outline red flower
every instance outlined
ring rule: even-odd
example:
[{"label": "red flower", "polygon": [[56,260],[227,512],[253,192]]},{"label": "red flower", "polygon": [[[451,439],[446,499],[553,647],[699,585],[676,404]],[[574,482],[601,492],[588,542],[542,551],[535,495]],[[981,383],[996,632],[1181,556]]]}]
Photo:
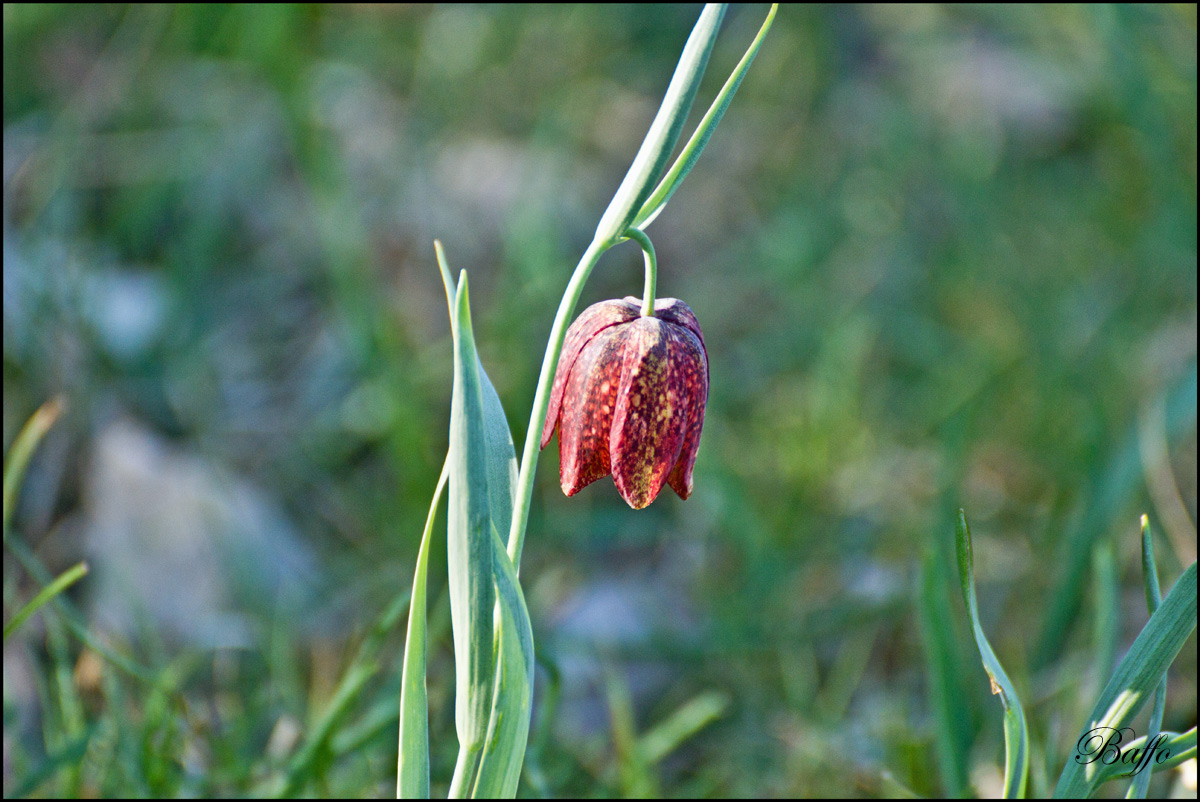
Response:
[{"label": "red flower", "polygon": [[633,509],[643,509],[656,498],[665,480],[684,500],[692,492],[692,473],[700,438],[708,389],[708,362],[701,329],[691,309],[679,299],[657,299],[654,316],[640,316],[641,300],[628,297],[596,303],[584,311],[567,331],[554,382],[541,442],[543,449],[558,428],[562,491],[569,497],[596,480],[612,473],[617,490]]}]

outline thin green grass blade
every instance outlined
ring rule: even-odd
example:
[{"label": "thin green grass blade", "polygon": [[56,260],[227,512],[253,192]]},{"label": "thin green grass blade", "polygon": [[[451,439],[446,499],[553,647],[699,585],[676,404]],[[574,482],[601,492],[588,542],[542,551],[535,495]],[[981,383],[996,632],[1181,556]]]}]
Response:
[{"label": "thin green grass blade", "polygon": [[[1054,584],[1054,592],[1046,607],[1042,632],[1032,662],[1035,667],[1043,667],[1059,654],[1071,627],[1075,624],[1087,577],[1089,560],[1096,541],[1109,531],[1114,520],[1120,520],[1125,506],[1134,492],[1143,486],[1144,472],[1139,449],[1139,423],[1134,421],[1119,444],[1103,463],[1104,468],[1093,477],[1091,489],[1087,496],[1085,510],[1063,537],[1061,551],[1054,559],[1059,574]],[[1170,440],[1194,429],[1197,409],[1197,371],[1193,365],[1177,383],[1165,391],[1159,403],[1166,408],[1167,436]]]},{"label": "thin green grass blade", "polygon": [[[1103,732],[1122,729],[1135,716],[1149,696],[1151,688],[1157,687],[1168,668],[1196,625],[1197,603],[1197,569],[1194,561],[1183,573],[1146,624],[1106,685],[1075,745],[1087,738],[1089,733],[1098,728]],[[1076,798],[1090,795],[1100,780],[1102,764],[1095,760],[1095,756],[1081,756],[1073,749],[1055,789],[1054,797]]]},{"label": "thin green grass blade", "polygon": [[411,594],[401,687],[398,766],[397,773],[397,798],[428,798],[430,793],[429,733],[426,676],[427,654],[427,618],[426,585],[429,547],[436,511],[448,479],[449,463],[448,457],[445,462],[431,503],[418,554]]},{"label": "thin green grass blade", "polygon": [[[1153,554],[1152,535],[1148,516],[1141,515],[1141,537],[1144,590],[1149,614],[1153,615],[1160,605],[1162,600],[1155,559]],[[1167,679],[1165,673],[1156,690],[1146,734],[1147,743],[1153,743],[1160,732],[1165,709],[1165,699],[1167,687]],[[1146,797],[1154,766],[1151,762],[1144,770],[1136,774],[1127,793],[1127,798],[1142,799]]]},{"label": "thin green grass blade", "polygon": [[964,512],[960,508],[956,529],[956,547],[961,588],[984,668],[990,679],[993,693],[1000,695],[1004,710],[1004,727],[1006,750],[1004,790],[1005,798],[1024,798],[1029,769],[1029,740],[1026,722],[1021,703],[1007,674],[993,652],[980,623],[973,574],[973,554],[970,535]]},{"label": "thin green grass blade", "polygon": [[919,579],[917,607],[919,628],[925,657],[928,686],[935,720],[936,754],[943,792],[947,797],[960,798],[968,795],[968,762],[970,742],[969,725],[970,711],[966,704],[967,695],[963,692],[961,659],[954,646],[956,636],[947,612],[946,585],[938,571],[938,550],[930,546],[926,552]]},{"label": "thin green grass blade", "polygon": [[1119,592],[1115,557],[1112,543],[1106,540],[1097,545],[1093,553],[1092,568],[1094,587],[1094,599],[1095,609],[1093,629],[1093,640],[1095,652],[1095,668],[1102,684],[1110,677],[1116,661],[1117,639],[1120,630],[1119,621]]},{"label": "thin green grass blade", "polygon": [[282,781],[259,791],[256,795],[290,798],[297,796],[318,773],[323,760],[329,754],[331,742],[338,732],[338,728],[361,695],[367,684],[380,671],[379,654],[388,636],[399,623],[410,602],[408,592],[397,595],[372,626],[338,684],[330,700],[317,717],[304,744],[290,761]]},{"label": "thin green grass blade", "polygon": [[623,234],[666,169],[670,156],[681,134],[703,75],[725,11],[725,4],[707,4],[687,41],[663,100],[646,136],[627,173],[600,221],[594,237],[594,242],[613,243]]},{"label": "thin green grass blade", "polygon": [[535,660],[545,674],[545,680],[542,685],[543,689],[537,707],[538,718],[531,723],[531,734],[529,744],[527,748],[523,775],[533,796],[547,799],[553,795],[542,763],[550,740],[561,694],[562,676],[556,660],[551,650],[544,648],[535,652]]},{"label": "thin green grass blade", "polygon": [[92,726],[87,731],[67,739],[21,778],[21,781],[6,789],[4,796],[8,799],[17,799],[32,796],[42,785],[62,771],[80,765],[86,754],[97,727]]},{"label": "thin green grass blade", "polygon": [[2,510],[3,538],[7,540],[18,491],[22,483],[29,460],[46,434],[64,410],[64,403],[61,398],[55,397],[44,403],[28,420],[16,437],[6,456],[3,471],[3,506]]},{"label": "thin green grass blade", "polygon": [[[153,686],[159,682],[157,672],[105,645],[99,637],[94,636],[88,631],[85,616],[65,597],[53,597],[49,603],[63,623],[67,632],[127,675]],[[17,537],[6,543],[7,548],[34,580],[47,586],[53,581],[52,576],[36,555]]]},{"label": "thin green grass blade", "polygon": [[499,604],[499,648],[497,678],[493,708],[487,739],[483,748],[475,786],[472,793],[475,798],[515,798],[527,745],[531,718],[534,675],[534,653],[531,623],[516,572],[497,529],[493,527],[496,587]]},{"label": "thin green grass blade", "polygon": [[4,641],[31,616],[52,599],[87,574],[89,569],[85,562],[81,562],[61,573],[53,582],[44,587],[34,598],[15,614],[11,621],[4,627],[3,636]]},{"label": "thin green grass blade", "polygon": [[[1193,727],[1184,733],[1158,732],[1158,740],[1143,736],[1121,744],[1122,754],[1138,755],[1140,758],[1149,743],[1153,752],[1143,770],[1134,776],[1139,777],[1153,769],[1157,772],[1167,771],[1197,757],[1197,728]],[[1128,779],[1130,771],[1137,768],[1127,763],[1117,761],[1102,765],[1098,772],[1097,786],[1106,782],[1119,779]]]},{"label": "thin green grass blade", "polygon": [[723,116],[755,58],[760,47],[774,20],[778,5],[773,3],[766,19],[752,43],[718,94],[670,169],[642,206],[630,225],[643,231],[655,219],[695,164]]},{"label": "thin green grass blade", "polygon": [[627,681],[615,668],[609,667],[606,671],[606,691],[618,779],[623,796],[630,798],[656,798],[662,795],[657,779],[639,748],[632,697]]},{"label": "thin green grass blade", "polygon": [[638,749],[646,765],[655,765],[709,724],[721,717],[729,707],[730,701],[728,694],[710,690],[701,693],[688,701],[638,738]]}]

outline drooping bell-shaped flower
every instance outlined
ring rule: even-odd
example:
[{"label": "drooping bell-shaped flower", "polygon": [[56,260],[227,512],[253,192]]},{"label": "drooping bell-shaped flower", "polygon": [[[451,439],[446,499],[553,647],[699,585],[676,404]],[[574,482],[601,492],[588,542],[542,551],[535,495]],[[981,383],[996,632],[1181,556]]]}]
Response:
[{"label": "drooping bell-shaped flower", "polygon": [[701,329],[691,309],[677,298],[656,299],[653,316],[642,316],[639,298],[599,302],[586,309],[568,329],[554,381],[541,443],[543,449],[558,428],[561,487],[568,497],[611,472],[618,491],[630,506],[639,510],[653,502],[665,481],[685,500],[693,487],[692,473],[698,449],[708,392],[708,362]]}]

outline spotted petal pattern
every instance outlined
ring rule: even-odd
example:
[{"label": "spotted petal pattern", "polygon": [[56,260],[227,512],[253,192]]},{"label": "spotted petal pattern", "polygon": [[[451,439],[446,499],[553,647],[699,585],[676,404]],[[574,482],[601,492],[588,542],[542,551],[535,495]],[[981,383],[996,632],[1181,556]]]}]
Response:
[{"label": "spotted petal pattern", "polygon": [[627,341],[615,325],[604,330],[590,340],[578,357],[568,379],[562,411],[560,434],[560,477],[562,489],[567,496],[573,495],[592,482],[610,473],[609,433],[621,378],[622,356]]},{"label": "spotted petal pattern", "polygon": [[559,435],[561,485],[568,496],[611,472],[619,492],[630,506],[639,510],[652,502],[666,482],[685,500],[692,492],[692,471],[698,449],[708,391],[708,360],[698,321],[686,304],[674,298],[657,299],[654,316],[641,317],[639,299],[609,300],[589,307],[569,328],[556,375],[542,441],[544,448],[557,427]]},{"label": "spotted petal pattern", "polygon": [[564,345],[559,359],[551,394],[547,417],[540,444],[543,449],[549,442],[559,421],[559,414],[565,389],[573,366],[580,354],[593,337],[610,326],[631,321],[640,315],[640,303],[635,299],[627,298],[623,301],[606,301],[589,306],[570,326],[564,339]]}]

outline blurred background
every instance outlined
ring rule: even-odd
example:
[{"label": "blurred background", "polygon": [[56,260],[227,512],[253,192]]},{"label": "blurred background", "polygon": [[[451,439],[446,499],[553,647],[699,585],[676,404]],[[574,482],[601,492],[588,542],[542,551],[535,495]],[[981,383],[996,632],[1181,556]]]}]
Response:
[{"label": "blurred background", "polygon": [[[568,501],[559,490],[556,445],[542,453],[522,573],[539,653],[538,696],[522,794],[558,796],[859,796],[999,794],[1004,760],[1000,712],[970,636],[954,570],[953,519],[960,506],[972,522],[983,624],[1024,699],[1034,745],[1030,795],[1048,795],[1103,681],[1145,621],[1137,516],[1151,515],[1164,591],[1196,556],[1196,8],[1186,6],[785,6],[704,157],[650,231],[659,252],[659,295],[684,298],[704,326],[712,385],[691,500],[666,492],[645,512],[630,511],[607,478]],[[35,408],[59,395],[66,409],[31,461],[5,542],[4,621],[53,575],[86,558],[91,573],[4,643],[4,795],[390,795],[394,790],[403,605],[446,442],[452,370],[448,320],[431,241],[443,240],[452,269],[469,269],[480,353],[521,444],[550,323],[567,280],[649,125],[700,6],[4,6],[3,429],[6,450]],[[456,749],[444,540],[435,539],[430,578],[430,689],[435,793],[445,793]],[[693,126],[752,39],[768,8],[731,7],[693,114]],[[602,259],[580,305],[642,291],[641,254],[625,244]],[[1172,667],[1164,729],[1196,725],[1196,636]],[[1195,795],[1195,762],[1154,779],[1150,793]]]}]

